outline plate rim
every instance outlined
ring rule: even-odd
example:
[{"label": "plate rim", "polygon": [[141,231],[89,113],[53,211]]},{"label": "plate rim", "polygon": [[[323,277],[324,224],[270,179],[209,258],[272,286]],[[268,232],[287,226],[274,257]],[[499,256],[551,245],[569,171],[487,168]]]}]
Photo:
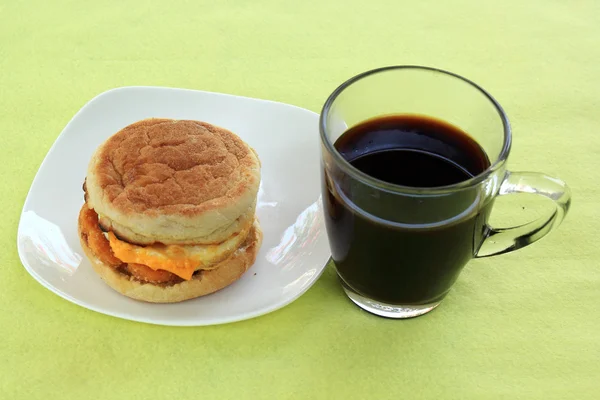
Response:
[{"label": "plate rim", "polygon": [[[33,279],[54,294],[78,306],[97,313],[124,320],[153,325],[183,327],[222,325],[251,319],[271,313],[287,306],[302,296],[315,284],[325,271],[331,260],[330,254],[323,265],[317,265],[317,273],[313,274],[304,287],[288,299],[280,303],[261,308],[241,315],[218,319],[198,320],[166,320],[159,318],[153,318],[141,317],[103,309],[92,304],[85,303],[56,287],[41,277],[29,264],[24,254],[22,235],[24,214],[30,209],[31,195],[32,190],[40,178],[40,172],[46,164],[51,153],[57,146],[63,137],[64,132],[68,129],[75,119],[95,102],[102,97],[118,92],[134,89],[166,90],[170,91],[200,93],[216,96],[234,98],[262,102],[291,108],[318,116],[318,113],[295,105],[272,100],[249,97],[226,93],[201,90],[163,86],[131,85],[133,86],[122,86],[109,89],[96,95],[86,102],[70,119],[61,131],[45,154],[31,182],[20,213],[16,240],[17,250],[21,264]],[[320,193],[317,202],[322,203],[322,197]]]}]

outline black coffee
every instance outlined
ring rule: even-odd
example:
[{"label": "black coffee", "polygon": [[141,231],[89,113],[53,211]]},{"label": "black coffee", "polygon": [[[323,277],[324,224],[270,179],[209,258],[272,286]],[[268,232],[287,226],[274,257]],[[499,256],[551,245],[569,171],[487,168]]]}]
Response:
[{"label": "black coffee", "polygon": [[[462,268],[475,253],[485,234],[487,217],[492,204],[477,205],[478,191],[469,190],[446,197],[421,199],[401,198],[379,193],[370,187],[358,183],[346,175],[328,177],[326,172],[324,178],[326,221],[332,256],[339,274],[345,284],[366,297],[389,304],[408,305],[425,304],[437,301],[445,296]],[[396,115],[369,120],[351,128],[336,141],[335,147],[353,166],[372,177],[389,183],[416,188],[431,188],[459,183],[485,171],[490,165],[488,157],[483,150],[468,134],[445,122],[427,117],[407,115]],[[436,219],[438,215],[440,223],[421,223]]]}]

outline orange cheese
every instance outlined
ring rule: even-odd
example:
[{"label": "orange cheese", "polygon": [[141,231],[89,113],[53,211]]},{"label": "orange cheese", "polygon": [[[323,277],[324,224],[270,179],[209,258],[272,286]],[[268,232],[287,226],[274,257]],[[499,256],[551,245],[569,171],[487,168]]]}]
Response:
[{"label": "orange cheese", "polygon": [[137,246],[118,239],[112,232],[108,232],[108,237],[111,249],[117,258],[126,263],[143,264],[154,270],[164,270],[172,273],[186,280],[190,280],[195,271],[201,269],[210,270],[219,262],[225,259],[237,249],[247,236],[249,229],[232,236],[222,243],[207,245],[163,245]]}]

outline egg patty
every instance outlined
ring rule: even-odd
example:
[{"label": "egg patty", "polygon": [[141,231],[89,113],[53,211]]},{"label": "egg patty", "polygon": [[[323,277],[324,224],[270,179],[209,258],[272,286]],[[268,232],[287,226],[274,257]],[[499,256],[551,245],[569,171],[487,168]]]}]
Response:
[{"label": "egg patty", "polygon": [[127,263],[142,264],[154,270],[163,270],[168,271],[186,280],[190,280],[195,270],[209,270],[213,268],[220,262],[229,257],[245,240],[252,225],[250,224],[243,228],[243,230],[234,234],[224,241],[218,244],[198,245],[170,245],[156,244],[144,246],[135,245],[118,239],[113,232],[108,232],[108,238],[112,251],[117,258]]}]

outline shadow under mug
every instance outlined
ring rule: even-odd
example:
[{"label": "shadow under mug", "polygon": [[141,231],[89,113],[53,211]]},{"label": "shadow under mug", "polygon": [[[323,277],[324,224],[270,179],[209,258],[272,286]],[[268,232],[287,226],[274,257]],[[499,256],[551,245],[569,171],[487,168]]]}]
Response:
[{"label": "shadow under mug", "polygon": [[[504,111],[491,95],[474,83],[458,75],[437,69],[417,66],[393,66],[369,71],[352,78],[336,89],[325,102],[320,119],[320,135],[322,143],[322,181],[325,218],[332,256],[338,276],[348,297],[360,307],[376,315],[393,318],[407,318],[422,315],[437,307],[453,285],[464,266],[472,258],[496,255],[519,249],[540,239],[560,224],[570,207],[570,190],[561,180],[538,173],[507,171],[505,166],[511,145],[511,129]],[[477,176],[454,185],[431,188],[408,187],[387,183],[369,176],[351,165],[335,148],[335,142],[349,128],[368,119],[391,114],[413,114],[433,117],[450,123],[468,133],[484,150],[490,160],[490,167]],[[556,206],[552,213],[523,225],[498,230],[488,223],[495,197],[520,193],[537,194],[553,200]]]}]

